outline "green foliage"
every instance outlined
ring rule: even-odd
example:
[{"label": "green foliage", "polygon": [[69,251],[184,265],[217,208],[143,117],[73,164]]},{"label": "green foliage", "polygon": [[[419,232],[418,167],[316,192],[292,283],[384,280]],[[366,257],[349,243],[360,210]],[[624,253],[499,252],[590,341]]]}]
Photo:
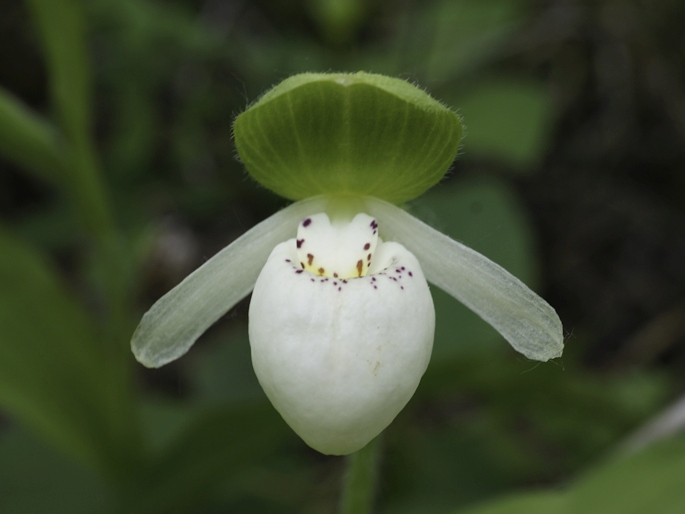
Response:
[{"label": "green foliage", "polygon": [[67,148],[60,167],[67,185],[66,192],[71,195],[85,224],[95,237],[104,238],[111,229],[112,220],[110,215],[107,196],[101,182],[99,166],[92,140],[91,128],[91,82],[86,43],[85,22],[78,0],[27,0],[39,34],[42,38],[51,84],[50,90],[60,129],[64,132]]},{"label": "green foliage", "polygon": [[36,174],[40,179],[51,182],[56,182],[61,171],[61,158],[57,141],[57,135],[52,127],[22,104],[18,99],[14,98],[7,92],[0,89],[0,152],[6,157],[27,170]]},{"label": "green foliage", "polygon": [[96,345],[97,331],[84,310],[33,251],[4,232],[0,231],[0,281],[3,285],[0,293],[0,404],[45,437],[82,461],[114,474],[130,455],[119,453],[122,448],[132,449],[132,420],[118,417],[121,399],[112,393],[114,382],[120,379],[108,371],[104,347]]},{"label": "green foliage", "polygon": [[685,493],[682,487],[681,478],[685,468],[685,441],[681,439],[665,442],[639,454],[624,459],[610,460],[588,474],[564,491],[556,493],[545,492],[520,495],[494,502],[472,509],[458,511],[459,514],[535,514],[539,513],[580,514],[590,512],[599,512],[609,514],[635,514],[653,511],[668,514],[682,512],[685,507]]},{"label": "green foliage", "polygon": [[90,136],[91,108],[91,80],[89,70],[83,13],[77,0],[28,0],[27,4],[30,8],[35,21],[38,34],[42,37],[51,84],[52,98],[62,126],[70,139],[77,140]]},{"label": "green foliage", "polygon": [[563,499],[560,495],[553,493],[530,493],[515,496],[468,511],[468,514],[560,514],[568,512],[563,507],[564,504]]},{"label": "green foliage", "polygon": [[225,479],[243,472],[263,460],[265,456],[274,452],[288,432],[287,428],[272,409],[265,405],[257,407],[240,407],[232,409],[215,409],[199,413],[187,429],[183,431],[156,457],[134,475],[127,496],[124,512],[146,514],[165,514],[195,512],[206,503],[213,490]]},{"label": "green foliage", "polygon": [[2,487],[0,498],[0,511],[15,514],[33,514],[43,512],[49,512],[55,514],[113,514],[116,503],[111,490],[101,475],[58,452],[39,439],[16,427],[3,434],[0,440],[0,483]]},{"label": "green foliage", "polygon": [[[485,0],[477,2],[466,0],[454,0],[433,3],[419,13],[414,22],[415,37],[411,41],[417,46],[416,51],[428,57],[425,64],[427,78],[438,83],[465,73],[491,59],[509,35],[525,21],[525,10],[522,2],[517,0]],[[427,32],[432,37],[424,37]]]},{"label": "green foliage", "polygon": [[368,195],[399,203],[417,197],[440,180],[456,156],[461,135],[461,123],[458,116],[417,88],[402,80],[360,72],[355,74],[302,74],[287,79],[269,91],[255,104],[237,118],[234,125],[236,145],[242,160],[250,174],[264,186],[282,196],[296,200],[323,194],[344,195]]},{"label": "green foliage", "polygon": [[478,84],[470,91],[454,99],[455,105],[459,105],[459,112],[468,122],[466,133],[467,156],[477,155],[510,163],[517,169],[528,170],[532,169],[542,157],[542,151],[545,146],[550,116],[550,105],[543,87],[534,83],[524,83],[503,79]]}]

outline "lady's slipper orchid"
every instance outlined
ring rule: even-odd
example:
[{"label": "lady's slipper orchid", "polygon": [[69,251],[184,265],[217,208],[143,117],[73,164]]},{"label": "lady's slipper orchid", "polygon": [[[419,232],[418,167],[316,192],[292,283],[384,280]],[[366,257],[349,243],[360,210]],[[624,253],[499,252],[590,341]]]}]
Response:
[{"label": "lady's slipper orchid", "polygon": [[239,153],[250,174],[266,187],[296,202],[260,223],[217,254],[156,303],[144,316],[131,342],[135,357],[147,367],[159,367],[183,355],[206,329],[251,291],[249,332],[254,370],[265,392],[287,423],[312,447],[326,454],[347,454],[360,449],[385,428],[411,398],[427,366],[432,349],[435,315],[427,281],[445,290],[490,323],[517,350],[531,359],[545,361],[562,355],[562,326],[553,308],[498,264],[436,231],[393,204],[414,198],[439,181],[457,153],[462,125],[457,115],[405,81],[360,72],[355,74],[306,74],[292,77],[270,91],[235,121],[235,138]]}]

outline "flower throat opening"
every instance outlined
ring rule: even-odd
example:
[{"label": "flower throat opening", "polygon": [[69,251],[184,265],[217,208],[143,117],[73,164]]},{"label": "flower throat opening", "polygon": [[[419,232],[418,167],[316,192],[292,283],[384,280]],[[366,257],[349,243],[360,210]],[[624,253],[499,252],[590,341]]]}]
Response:
[{"label": "flower throat opening", "polygon": [[296,243],[299,262],[302,269],[319,276],[344,279],[361,277],[365,276],[371,264],[378,241],[378,225],[375,219],[364,213],[357,214],[351,221],[332,222],[325,213],[320,213],[305,218],[298,226]]}]

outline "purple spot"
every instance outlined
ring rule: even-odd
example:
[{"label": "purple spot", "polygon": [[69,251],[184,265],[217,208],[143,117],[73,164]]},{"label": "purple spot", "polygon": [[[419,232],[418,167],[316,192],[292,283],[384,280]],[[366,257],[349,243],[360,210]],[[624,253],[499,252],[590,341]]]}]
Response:
[{"label": "purple spot", "polygon": [[343,285],[344,284],[347,284],[347,280],[342,280]]},{"label": "purple spot", "polygon": [[377,286],[375,285],[372,287],[375,289],[377,289]]},{"label": "purple spot", "polygon": [[369,250],[371,245],[369,244],[371,243],[367,243],[365,244],[363,249],[365,250]]},{"label": "purple spot", "polygon": [[411,277],[413,277],[413,273],[410,271],[409,270],[408,275]]},{"label": "purple spot", "polygon": [[372,256],[373,255],[369,253],[367,256],[367,261],[370,261]]},{"label": "purple spot", "polygon": [[297,274],[301,274],[304,270],[300,269],[298,271],[297,269],[295,273]]},{"label": "purple spot", "polygon": [[401,289],[404,290],[404,288],[405,287],[401,286]]},{"label": "purple spot", "polygon": [[285,259],[285,262],[289,263],[292,261],[289,259]]},{"label": "purple spot", "polygon": [[337,282],[333,282],[333,285],[336,286],[337,286]]},{"label": "purple spot", "polygon": [[314,278],[310,278],[311,283],[312,282],[315,282],[315,279]]},{"label": "purple spot", "polygon": [[338,291],[341,291],[341,287],[338,287]]},{"label": "purple spot", "polygon": [[298,249],[300,249],[305,240],[303,239],[299,239],[295,241]]},{"label": "purple spot", "polygon": [[396,274],[397,273],[401,273],[401,270],[399,269],[395,269]]},{"label": "purple spot", "polygon": [[303,220],[302,225],[304,227],[308,227],[311,223],[312,222],[310,218],[305,218],[307,219]]}]

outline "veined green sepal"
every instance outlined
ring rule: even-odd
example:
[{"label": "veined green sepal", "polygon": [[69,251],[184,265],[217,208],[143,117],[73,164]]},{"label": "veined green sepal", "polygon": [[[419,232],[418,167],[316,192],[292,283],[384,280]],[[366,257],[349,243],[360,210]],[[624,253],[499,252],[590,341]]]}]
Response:
[{"label": "veined green sepal", "polygon": [[320,195],[369,195],[394,203],[405,202],[420,195],[439,181],[452,163],[458,151],[462,128],[459,116],[418,88],[403,80],[359,71],[353,74],[339,73],[306,73],[290,77],[266,93],[236,119],[234,126],[235,142],[240,156],[250,175],[265,187],[282,196],[294,200]]}]

